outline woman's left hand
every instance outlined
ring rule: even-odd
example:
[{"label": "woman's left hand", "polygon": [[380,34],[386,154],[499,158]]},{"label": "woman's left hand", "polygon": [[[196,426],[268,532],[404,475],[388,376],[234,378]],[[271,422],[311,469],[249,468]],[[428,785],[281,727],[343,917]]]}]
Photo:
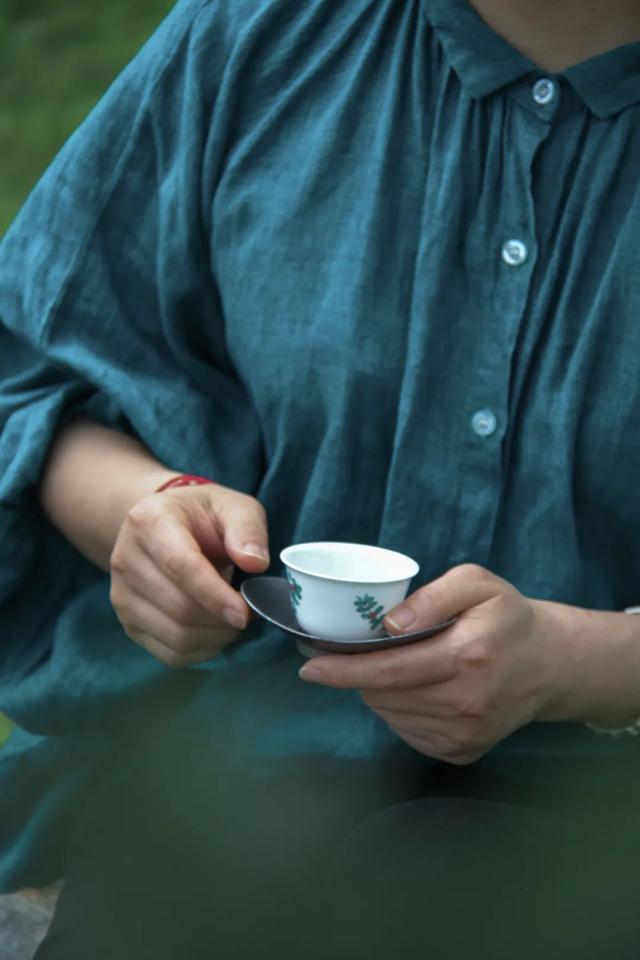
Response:
[{"label": "woman's left hand", "polygon": [[556,605],[526,598],[507,582],[480,567],[463,564],[414,593],[384,621],[389,631],[397,635],[457,617],[455,624],[430,639],[384,651],[353,655],[327,655],[311,659],[299,673],[303,679],[335,687],[358,689],[365,702],[408,744],[424,754],[456,764],[471,763],[516,729],[533,720],[546,718],[562,688],[574,654],[557,635],[556,619],[548,612]]}]

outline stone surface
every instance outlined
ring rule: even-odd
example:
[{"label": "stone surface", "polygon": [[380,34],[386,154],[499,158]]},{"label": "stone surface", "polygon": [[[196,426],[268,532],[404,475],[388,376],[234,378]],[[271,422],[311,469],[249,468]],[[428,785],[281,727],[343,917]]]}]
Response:
[{"label": "stone surface", "polygon": [[36,949],[46,933],[52,917],[59,890],[59,885],[42,890],[26,890],[15,894],[0,896],[0,960],[32,960]]}]

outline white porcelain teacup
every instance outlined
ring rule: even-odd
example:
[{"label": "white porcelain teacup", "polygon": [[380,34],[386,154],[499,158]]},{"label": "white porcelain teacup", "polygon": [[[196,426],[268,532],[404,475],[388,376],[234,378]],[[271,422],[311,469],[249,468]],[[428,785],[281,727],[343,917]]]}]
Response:
[{"label": "white porcelain teacup", "polygon": [[293,609],[300,627],[309,634],[332,640],[349,641],[377,637],[385,633],[382,621],[385,615],[405,598],[412,578],[419,572],[419,566],[414,560],[400,553],[379,547],[345,542],[315,542],[289,546],[281,552],[280,558],[285,566]]}]

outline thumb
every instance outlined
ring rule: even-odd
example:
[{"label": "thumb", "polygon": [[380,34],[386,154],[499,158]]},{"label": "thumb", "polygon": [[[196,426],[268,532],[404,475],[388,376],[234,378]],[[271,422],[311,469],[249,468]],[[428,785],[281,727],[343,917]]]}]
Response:
[{"label": "thumb", "polygon": [[256,573],[267,569],[270,562],[266,513],[260,503],[250,496],[237,495],[227,501],[219,512],[219,517],[222,522],[225,548],[230,559],[241,569],[247,572]]},{"label": "thumb", "polygon": [[460,616],[468,610],[507,590],[514,590],[505,581],[483,568],[473,564],[465,564],[453,568],[439,578],[419,589],[398,606],[385,615],[385,625],[392,633],[400,633],[434,626]]}]

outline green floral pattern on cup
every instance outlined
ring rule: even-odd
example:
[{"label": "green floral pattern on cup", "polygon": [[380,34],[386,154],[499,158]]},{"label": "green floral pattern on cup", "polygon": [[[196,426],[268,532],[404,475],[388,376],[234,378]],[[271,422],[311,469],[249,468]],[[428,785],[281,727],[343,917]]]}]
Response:
[{"label": "green floral pattern on cup", "polygon": [[296,581],[291,572],[287,570],[286,576],[289,583],[291,604],[295,612],[298,607],[302,598],[302,589],[300,584]]},{"label": "green floral pattern on cup", "polygon": [[384,609],[373,596],[366,594],[362,597],[356,597],[354,604],[361,617],[369,621],[371,630],[374,630],[382,624],[384,613]]}]

